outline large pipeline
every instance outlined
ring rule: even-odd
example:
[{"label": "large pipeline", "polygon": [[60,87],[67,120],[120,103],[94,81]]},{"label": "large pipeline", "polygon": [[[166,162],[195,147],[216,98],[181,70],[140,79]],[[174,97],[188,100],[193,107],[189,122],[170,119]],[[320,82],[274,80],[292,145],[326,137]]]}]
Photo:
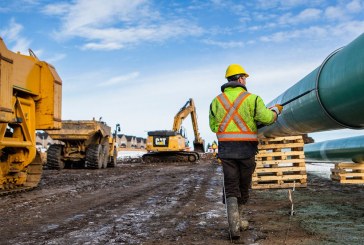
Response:
[{"label": "large pipeline", "polygon": [[298,97],[285,106],[276,123],[259,129],[259,137],[271,137],[303,134],[324,131],[347,128],[354,129],[364,129],[364,98],[363,94],[364,88],[364,33],[346,46],[340,49],[335,51],[324,60],[321,65],[267,105],[270,106],[277,104],[282,104],[296,97]]},{"label": "large pipeline", "polygon": [[356,163],[364,163],[364,135],[360,136],[353,137],[334,140],[330,140],[322,142],[317,143],[307,144],[304,147],[305,156],[306,160],[326,161],[333,162],[347,162],[352,161]]}]

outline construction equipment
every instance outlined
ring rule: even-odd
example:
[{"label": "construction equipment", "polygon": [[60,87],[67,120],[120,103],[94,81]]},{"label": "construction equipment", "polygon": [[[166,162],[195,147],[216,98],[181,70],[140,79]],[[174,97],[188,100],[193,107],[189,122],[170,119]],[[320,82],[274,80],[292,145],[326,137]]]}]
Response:
[{"label": "construction equipment", "polygon": [[53,66],[44,61],[40,61],[30,49],[29,56],[13,52],[7,49],[2,39],[0,37],[0,194],[6,194],[31,189],[37,186],[41,178],[43,165],[39,154],[36,149],[36,130],[47,130],[49,131],[61,128],[61,113],[62,81]]},{"label": "construction equipment", "polygon": [[[199,153],[204,153],[204,140],[200,136],[198,128],[196,110],[194,102],[192,98],[190,98],[175,116],[172,130],[161,130],[148,132],[148,135],[146,145],[147,153],[142,156],[143,162],[169,162],[171,161],[196,162],[200,157]],[[188,144],[182,126],[183,121],[190,113],[191,116],[194,134],[195,138],[193,142],[194,147],[194,151],[188,151]]]},{"label": "construction equipment", "polygon": [[47,161],[46,165],[51,169],[62,169],[71,165],[76,165],[85,166],[89,168],[95,168],[99,169],[109,167],[115,167],[116,163],[117,152],[114,139],[111,134],[111,128],[101,121],[94,120],[80,120],[76,121],[72,120],[66,120],[62,121],[62,128],[61,130],[49,132],[50,137],[54,140],[62,141],[60,143],[51,145],[47,152]]}]

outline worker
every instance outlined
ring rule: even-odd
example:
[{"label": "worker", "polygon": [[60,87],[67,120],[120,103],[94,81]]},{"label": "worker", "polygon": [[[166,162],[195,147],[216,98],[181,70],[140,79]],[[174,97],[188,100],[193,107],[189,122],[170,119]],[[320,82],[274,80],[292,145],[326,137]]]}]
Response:
[{"label": "worker", "polygon": [[248,92],[246,86],[246,79],[250,76],[246,72],[243,67],[238,64],[232,64],[227,67],[225,78],[229,81],[221,86],[222,93],[213,99],[210,105],[209,118],[209,124],[212,131],[216,133],[218,141],[218,157],[222,163],[224,179],[224,189],[225,197],[223,202],[226,203],[230,234],[232,239],[239,239],[240,235],[239,230],[244,230],[248,229],[248,221],[243,218],[244,206],[247,202],[249,197],[249,189],[251,184],[252,176],[256,166],[255,157],[258,151],[257,124],[269,125],[275,122],[284,107],[278,104],[271,108],[266,107],[261,97]]}]

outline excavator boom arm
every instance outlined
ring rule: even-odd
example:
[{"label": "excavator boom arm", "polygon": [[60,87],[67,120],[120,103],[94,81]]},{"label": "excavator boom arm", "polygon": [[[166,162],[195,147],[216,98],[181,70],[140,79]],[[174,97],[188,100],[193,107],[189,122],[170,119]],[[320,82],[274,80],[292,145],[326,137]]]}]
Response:
[{"label": "excavator boom arm", "polygon": [[190,98],[186,103],[179,111],[175,116],[174,118],[173,131],[179,131],[183,121],[187,116],[191,114],[191,116],[193,128],[195,138],[194,143],[194,149],[198,148],[199,150],[204,152],[204,141],[201,137],[198,128],[197,117],[196,108],[194,102],[192,98]]}]

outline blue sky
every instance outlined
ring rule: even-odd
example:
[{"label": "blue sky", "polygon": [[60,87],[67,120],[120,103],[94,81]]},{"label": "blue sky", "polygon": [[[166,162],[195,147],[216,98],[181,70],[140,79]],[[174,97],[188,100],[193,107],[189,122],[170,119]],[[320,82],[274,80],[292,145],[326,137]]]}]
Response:
[{"label": "blue sky", "polygon": [[[0,34],[9,49],[26,53],[30,47],[39,58],[54,65],[63,81],[62,119],[83,120],[102,117],[107,124],[113,127],[117,123],[121,123],[122,133],[144,137],[149,130],[172,129],[173,117],[189,98],[193,98],[196,105],[201,136],[208,142],[215,140],[215,135],[208,129],[208,110],[210,102],[220,91],[220,87],[225,81],[224,76],[226,68],[230,63],[240,63],[250,75],[247,81],[248,90],[261,96],[267,104],[318,66],[333,51],[347,44],[364,32],[364,0],[252,0],[244,1],[222,0],[161,1],[143,0],[84,0],[62,1],[38,0],[0,0]],[[327,132],[311,134],[317,141],[363,134],[362,131],[339,130]],[[191,119],[187,118],[183,123],[192,142],[193,136]]]}]

